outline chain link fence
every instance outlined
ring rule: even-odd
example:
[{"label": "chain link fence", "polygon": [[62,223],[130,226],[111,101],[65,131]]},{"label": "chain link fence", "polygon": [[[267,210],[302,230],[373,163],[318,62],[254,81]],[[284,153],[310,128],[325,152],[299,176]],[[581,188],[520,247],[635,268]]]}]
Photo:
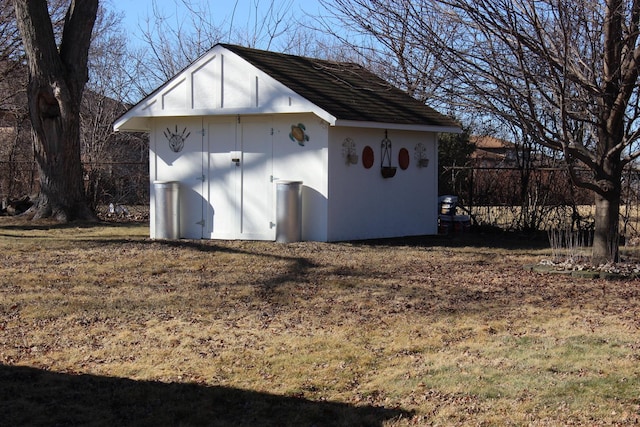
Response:
[{"label": "chain link fence", "polygon": [[[473,226],[477,228],[494,228],[511,231],[516,230],[526,231],[564,229],[583,231],[593,230],[595,210],[592,193],[572,184],[567,170],[562,168],[530,168],[444,167],[440,175],[440,194],[450,194],[458,197],[458,206],[461,211],[470,216]],[[622,200],[620,215],[620,232],[628,239],[638,239],[640,235],[640,170],[630,168],[624,173]]]},{"label": "chain link fence", "polygon": [[[92,206],[99,213],[105,211],[110,204],[117,206],[149,206],[149,167],[148,162],[109,162],[93,163],[83,163],[85,190]],[[39,192],[38,168],[36,162],[18,161],[0,161],[0,198],[3,210],[19,209]]]},{"label": "chain link fence", "polygon": [[[595,210],[590,193],[571,184],[567,171],[561,168],[542,168],[525,171],[514,168],[444,167],[440,177],[440,194],[457,195],[459,209],[470,218],[474,228],[494,228],[513,231],[551,230],[555,229],[590,230],[593,226]],[[92,162],[83,164],[86,191],[92,205],[99,214],[109,215],[108,205],[126,206],[128,210],[146,211],[149,203],[149,166],[146,162]],[[0,161],[0,197],[2,209],[34,195],[39,191],[38,171],[35,162],[17,161]],[[624,174],[620,224],[620,230],[627,240],[640,238],[640,170],[628,169]],[[138,217],[144,218],[145,213],[138,213]]]}]

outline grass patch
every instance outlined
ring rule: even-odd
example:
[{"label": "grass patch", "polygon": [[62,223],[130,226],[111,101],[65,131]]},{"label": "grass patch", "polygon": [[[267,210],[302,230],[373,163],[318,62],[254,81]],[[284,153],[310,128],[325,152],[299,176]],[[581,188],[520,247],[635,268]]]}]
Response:
[{"label": "grass patch", "polygon": [[200,425],[213,423],[217,425],[503,425],[632,424],[640,420],[640,332],[640,288],[633,282],[538,274],[521,268],[549,255],[550,250],[535,243],[528,248],[521,238],[466,235],[452,240],[434,237],[346,243],[292,243],[212,241],[159,242],[148,240],[146,225],[59,226],[45,223],[21,223],[1,218],[0,225],[0,409],[6,424]]}]

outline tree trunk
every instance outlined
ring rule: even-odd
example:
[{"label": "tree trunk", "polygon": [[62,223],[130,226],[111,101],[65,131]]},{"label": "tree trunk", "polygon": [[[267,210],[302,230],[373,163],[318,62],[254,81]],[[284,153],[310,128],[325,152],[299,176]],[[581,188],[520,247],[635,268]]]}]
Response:
[{"label": "tree trunk", "polygon": [[80,106],[85,84],[88,78],[87,60],[92,30],[97,11],[97,0],[72,0],[66,16],[61,46],[56,46],[46,0],[14,0],[16,17],[29,63],[28,103],[34,134],[35,156],[39,167],[41,187],[39,198],[32,211],[34,218],[51,217],[61,221],[68,221],[76,219],[95,219],[95,215],[90,208],[85,195],[83,175],[80,156]]},{"label": "tree trunk", "polygon": [[619,261],[619,219],[621,195],[620,185],[621,177],[607,182],[599,181],[600,186],[604,191],[595,193],[595,214],[594,235],[592,253],[592,263],[597,265],[606,263]]},{"label": "tree trunk", "polygon": [[56,81],[50,84],[37,76],[32,76],[29,86],[30,111],[34,132],[34,148],[39,170],[41,189],[34,211],[34,218],[52,217],[60,221],[68,221],[76,219],[93,219],[94,215],[90,209],[85,196],[83,175],[80,156],[80,138],[78,106],[68,100],[66,85],[64,81]]}]

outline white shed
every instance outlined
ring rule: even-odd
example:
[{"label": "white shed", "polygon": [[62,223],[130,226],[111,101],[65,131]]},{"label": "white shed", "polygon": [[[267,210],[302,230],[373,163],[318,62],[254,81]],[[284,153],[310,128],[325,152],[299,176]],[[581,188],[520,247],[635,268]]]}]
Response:
[{"label": "white shed", "polygon": [[231,239],[274,240],[276,225],[276,182],[283,180],[302,181],[302,240],[333,241],[436,234],[438,213],[437,134],[441,132],[460,132],[459,125],[385,82],[360,66],[270,52],[224,44],[218,44],[119,118],[114,125],[117,131],[150,131],[150,181],[151,189],[150,236],[156,237],[154,181],[179,181],[180,237],[195,239]]}]

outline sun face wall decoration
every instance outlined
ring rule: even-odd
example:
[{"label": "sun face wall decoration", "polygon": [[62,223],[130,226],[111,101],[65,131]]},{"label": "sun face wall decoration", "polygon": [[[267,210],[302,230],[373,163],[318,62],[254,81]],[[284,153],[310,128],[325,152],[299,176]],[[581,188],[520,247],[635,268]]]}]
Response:
[{"label": "sun face wall decoration", "polygon": [[187,132],[186,126],[180,134],[178,131],[178,127],[176,124],[175,129],[175,133],[168,128],[163,132],[169,143],[169,146],[172,151],[178,153],[184,148],[184,144],[186,140],[190,135],[191,132]]}]

